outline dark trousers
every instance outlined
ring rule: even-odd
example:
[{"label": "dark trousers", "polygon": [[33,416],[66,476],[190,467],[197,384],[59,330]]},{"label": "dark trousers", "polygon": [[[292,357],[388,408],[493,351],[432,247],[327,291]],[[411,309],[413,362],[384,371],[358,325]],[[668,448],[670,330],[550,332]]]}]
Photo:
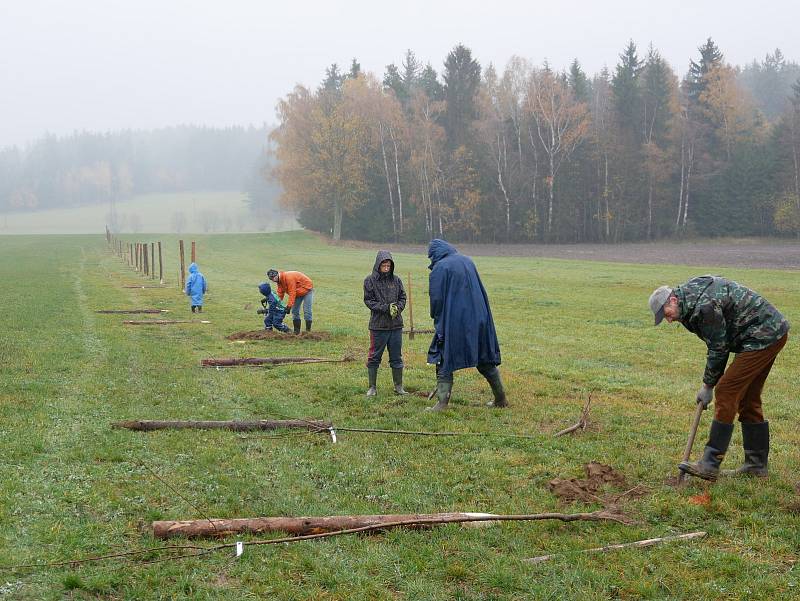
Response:
[{"label": "dark trousers", "polygon": [[370,330],[370,344],[367,362],[367,367],[378,367],[381,362],[384,351],[388,345],[389,355],[389,363],[391,368],[403,368],[402,349],[402,329],[396,329],[394,330]]},{"label": "dark trousers", "polygon": [[[480,374],[489,381],[491,381],[491,379],[498,370],[496,365],[486,363],[488,364],[478,364],[476,367]],[[437,381],[449,383],[453,383],[453,373],[446,374],[440,371],[437,365]]]},{"label": "dark trousers", "polygon": [[786,344],[788,338],[788,334],[764,350],[738,353],[715,387],[715,420],[730,425],[738,413],[740,422],[751,423],[760,423],[764,421],[761,393],[776,357]]}]

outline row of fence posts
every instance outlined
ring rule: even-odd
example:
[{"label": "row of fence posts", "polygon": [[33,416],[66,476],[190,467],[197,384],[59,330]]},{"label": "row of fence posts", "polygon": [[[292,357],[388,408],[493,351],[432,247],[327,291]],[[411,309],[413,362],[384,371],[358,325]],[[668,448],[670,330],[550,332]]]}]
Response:
[{"label": "row of fence posts", "polygon": [[[106,240],[113,252],[123,260],[135,271],[151,279],[156,279],[156,250],[158,255],[158,279],[161,285],[165,284],[164,275],[164,265],[161,241],[153,242],[131,242],[118,239],[106,225]],[[179,240],[179,257],[180,261],[179,282],[181,291],[185,287],[186,277],[186,268],[184,240]],[[196,242],[191,240],[191,263],[196,262]]]}]

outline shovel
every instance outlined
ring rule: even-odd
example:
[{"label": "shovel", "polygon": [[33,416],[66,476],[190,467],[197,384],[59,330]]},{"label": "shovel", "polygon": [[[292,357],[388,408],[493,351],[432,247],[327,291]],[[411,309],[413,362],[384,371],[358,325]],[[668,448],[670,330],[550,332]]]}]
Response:
[{"label": "shovel", "polygon": [[[693,445],[704,408],[703,403],[697,403],[696,409],[690,431],[685,450],[683,455],[682,462],[688,461],[691,455]],[[679,486],[684,484],[685,482],[686,473],[679,469],[679,474],[677,480]]]}]

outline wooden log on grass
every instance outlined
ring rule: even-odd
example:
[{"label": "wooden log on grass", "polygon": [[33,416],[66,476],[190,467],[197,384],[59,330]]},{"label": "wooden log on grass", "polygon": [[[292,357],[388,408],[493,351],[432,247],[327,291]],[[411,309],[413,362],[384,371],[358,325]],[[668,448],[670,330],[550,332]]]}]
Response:
[{"label": "wooden log on grass", "polygon": [[206,367],[226,367],[249,366],[262,366],[292,364],[319,363],[339,363],[351,361],[352,359],[346,357],[342,359],[331,359],[308,357],[282,357],[278,358],[266,357],[264,358],[252,357],[250,358],[210,358],[201,360],[201,366]]},{"label": "wooden log on grass", "polygon": [[121,323],[128,325],[161,325],[184,324],[194,324],[198,323],[203,324],[209,324],[212,322],[205,320],[196,321],[192,320],[159,320],[126,320]]},{"label": "wooden log on grass", "polygon": [[414,334],[431,334],[435,332],[435,330],[433,329],[413,329],[411,330],[403,330],[403,333],[408,334],[409,334],[412,339]]},{"label": "wooden log on grass", "polygon": [[270,517],[227,519],[210,518],[199,520],[171,521],[156,521],[152,523],[154,537],[163,539],[174,537],[219,537],[243,533],[258,534],[270,532],[284,532],[297,536],[319,535],[336,532],[347,533],[387,530],[394,527],[428,528],[435,525],[452,523],[553,520],[568,521],[611,521],[628,524],[630,520],[621,515],[606,511],[595,512],[570,514],[551,513],[512,515],[503,515],[484,513],[456,513],[330,516],[324,517]]},{"label": "wooden log on grass", "polygon": [[174,421],[152,420],[128,420],[112,423],[112,427],[140,431],[151,431],[169,429],[190,429],[211,430],[220,429],[236,431],[267,431],[281,429],[304,429],[314,432],[328,432],[331,428],[333,423],[316,420],[228,420],[220,421],[178,420]]},{"label": "wooden log on grass", "polygon": [[130,309],[128,310],[95,310],[95,313],[102,314],[159,314],[169,312],[165,309]]}]

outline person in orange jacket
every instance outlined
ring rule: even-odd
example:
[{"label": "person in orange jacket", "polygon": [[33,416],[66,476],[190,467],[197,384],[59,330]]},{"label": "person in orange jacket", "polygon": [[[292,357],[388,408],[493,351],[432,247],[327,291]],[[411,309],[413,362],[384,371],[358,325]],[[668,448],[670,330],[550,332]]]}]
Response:
[{"label": "person in orange jacket", "polygon": [[294,334],[299,334],[301,329],[300,308],[302,304],[307,333],[311,331],[312,323],[313,281],[300,271],[279,271],[271,268],[266,274],[269,279],[277,284],[276,294],[281,301],[287,293],[288,297],[286,304],[287,311],[291,310],[293,320]]}]

